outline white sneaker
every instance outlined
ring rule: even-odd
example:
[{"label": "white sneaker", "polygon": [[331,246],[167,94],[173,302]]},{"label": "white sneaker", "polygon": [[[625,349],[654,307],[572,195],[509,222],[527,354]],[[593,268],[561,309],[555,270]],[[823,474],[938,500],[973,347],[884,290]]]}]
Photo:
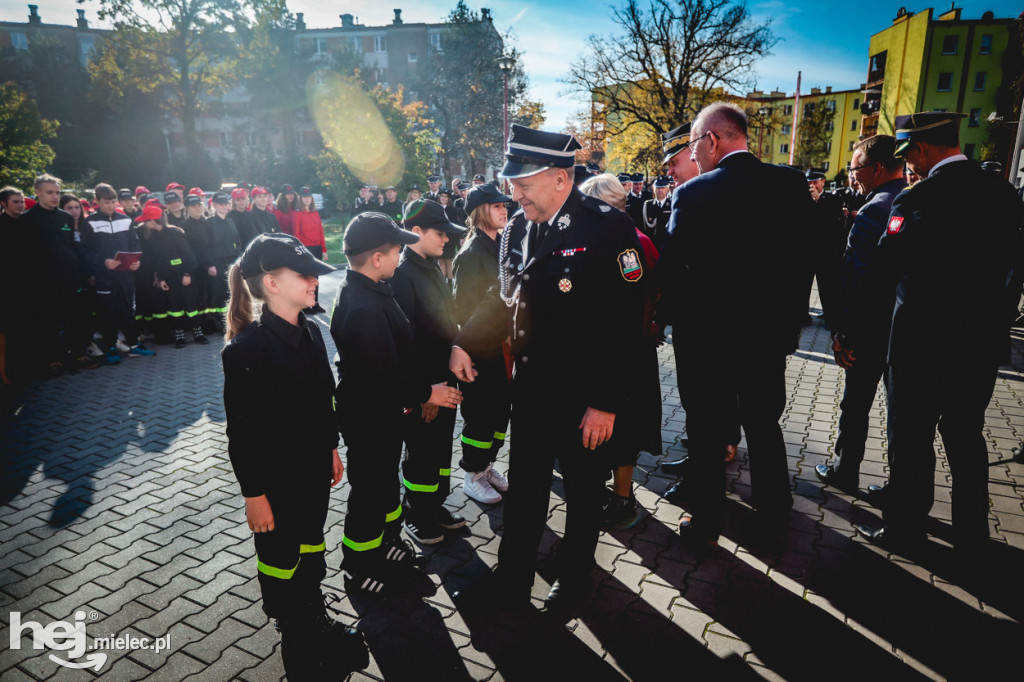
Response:
[{"label": "white sneaker", "polygon": [[94,341],[86,349],[86,355],[92,358],[102,358],[106,356],[98,347]]},{"label": "white sneaker", "polygon": [[465,476],[463,486],[464,493],[470,498],[484,504],[495,504],[502,501],[502,495],[492,487],[488,475],[487,470],[480,472],[465,472]]},{"label": "white sneaker", "polygon": [[497,470],[493,468],[493,463],[485,471],[488,481],[493,488],[501,492],[507,492],[509,485],[507,478]]},{"label": "white sneaker", "polygon": [[126,354],[130,352],[131,348],[123,341],[119,338],[115,345],[118,351],[118,352]]}]

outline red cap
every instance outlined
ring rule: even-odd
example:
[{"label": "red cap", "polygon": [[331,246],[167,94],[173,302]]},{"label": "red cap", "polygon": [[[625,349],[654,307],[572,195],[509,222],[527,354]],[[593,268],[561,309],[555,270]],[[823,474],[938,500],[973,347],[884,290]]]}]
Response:
[{"label": "red cap", "polygon": [[163,206],[159,199],[154,198],[149,200],[145,203],[144,208],[155,207],[162,209]]},{"label": "red cap", "polygon": [[134,193],[136,197],[142,194],[147,194],[151,193],[147,187],[139,185],[135,188]]},{"label": "red cap", "polygon": [[136,218],[135,223],[141,223],[150,220],[159,220],[163,215],[163,210],[158,206],[151,205],[148,201],[147,204],[140,215]]},{"label": "red cap", "polygon": [[199,187],[194,187],[188,190],[188,195],[194,195],[202,197],[204,196],[204,191]]},{"label": "red cap", "polygon": [[267,188],[260,186],[255,186],[251,191],[250,195],[254,197],[259,194],[270,194],[270,192]]},{"label": "red cap", "polygon": [[34,206],[37,202],[33,199],[29,197],[25,197],[24,201],[25,207],[26,210]]},{"label": "red cap", "polygon": [[184,194],[185,188],[182,184],[175,182],[171,182],[173,183],[168,184],[164,192],[169,192],[176,189],[180,189]]},{"label": "red cap", "polygon": [[246,189],[239,187],[237,187],[231,191],[231,199],[248,198],[249,195]]}]

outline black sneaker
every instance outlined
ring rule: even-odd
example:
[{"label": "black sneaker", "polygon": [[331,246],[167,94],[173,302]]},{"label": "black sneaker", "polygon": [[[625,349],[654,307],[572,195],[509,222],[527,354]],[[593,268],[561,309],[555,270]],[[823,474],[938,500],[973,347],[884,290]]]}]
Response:
[{"label": "black sneaker", "polygon": [[426,557],[417,553],[410,542],[399,537],[395,537],[384,541],[381,548],[384,554],[385,560],[401,566],[416,567],[421,567],[426,561]]},{"label": "black sneaker", "polygon": [[332,604],[340,601],[339,597],[332,593],[323,594],[323,612],[318,611],[314,621],[314,631],[324,648],[320,651],[330,651],[330,666],[325,660],[323,664],[326,672],[331,675],[345,674],[366,668],[369,664],[369,654],[363,634],[354,627],[335,620],[332,614]]},{"label": "black sneaker", "polygon": [[415,540],[419,543],[425,545],[430,545],[437,544],[443,541],[444,537],[441,526],[437,522],[423,519],[412,519],[407,516],[404,520],[405,531]]},{"label": "black sneaker", "polygon": [[602,521],[603,525],[621,529],[630,528],[636,524],[639,518],[638,504],[634,496],[624,497],[613,494],[602,509]]},{"label": "black sneaker", "polygon": [[201,325],[198,325],[193,328],[193,335],[194,343],[204,345],[208,343],[208,341],[205,336]]},{"label": "black sneaker", "polygon": [[382,566],[371,568],[361,569],[353,567],[347,567],[343,561],[342,568],[343,581],[347,592],[351,593],[358,592],[377,594],[385,591],[387,577]]},{"label": "black sneaker", "polygon": [[437,517],[437,524],[443,529],[448,530],[452,530],[464,527],[467,522],[465,518],[452,512],[447,508],[442,505]]}]

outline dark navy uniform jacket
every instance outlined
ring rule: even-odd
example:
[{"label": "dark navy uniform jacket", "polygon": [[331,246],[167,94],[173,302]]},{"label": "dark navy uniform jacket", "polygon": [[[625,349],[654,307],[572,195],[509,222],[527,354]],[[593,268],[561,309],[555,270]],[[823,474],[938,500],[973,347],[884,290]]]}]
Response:
[{"label": "dark navy uniform jacket", "polygon": [[493,290],[477,308],[454,342],[472,356],[493,352],[493,338],[511,332],[515,365],[514,384],[519,399],[543,404],[578,417],[589,407],[616,414],[622,411],[635,384],[643,306],[643,257],[633,224],[624,213],[574,188],[538,242],[533,225],[522,212],[515,214],[502,235],[501,263],[511,308]]},{"label": "dark navy uniform jacket", "polygon": [[229,456],[244,497],[255,497],[271,492],[288,492],[312,480],[329,481],[332,474],[332,453],[339,441],[333,406],[334,381],[323,339],[318,326],[300,313],[298,327],[273,314],[265,305],[261,317],[228,343],[221,355],[225,377],[224,394]]},{"label": "dark navy uniform jacket", "polygon": [[885,231],[879,242],[882,265],[897,289],[889,342],[889,362],[912,361],[941,363],[964,353],[999,364],[1006,360],[1009,349],[1008,329],[1021,294],[1021,242],[1022,208],[1011,185],[998,175],[983,171],[976,162],[962,160],[946,163],[896,197]]},{"label": "dark navy uniform jacket", "polygon": [[654,198],[644,202],[641,215],[642,221],[636,226],[652,240],[656,248],[660,248],[671,217],[671,197],[667,195],[665,199],[660,205]]},{"label": "dark navy uniform jacket", "polygon": [[830,323],[833,330],[844,335],[844,345],[855,350],[866,344],[873,347],[880,344],[883,353],[887,340],[895,298],[895,289],[878,271],[878,242],[885,231],[894,199],[908,184],[902,177],[880,185],[868,194],[854,219],[838,276],[840,305]]},{"label": "dark navy uniform jacket", "polygon": [[[455,313],[457,322],[464,324],[471,318],[478,304],[485,299],[489,290],[499,284],[499,234],[497,239],[492,239],[481,231],[475,229],[473,233],[466,241],[453,262]],[[508,335],[508,330],[503,327],[497,331],[488,351],[484,355],[474,356],[473,360],[502,359],[501,344]]]},{"label": "dark navy uniform jacket", "polygon": [[395,299],[411,324],[413,333],[412,366],[422,382],[432,385],[453,378],[448,367],[452,342],[458,332],[453,295],[435,259],[426,259],[408,247],[403,252],[401,262],[389,283],[394,292]]}]

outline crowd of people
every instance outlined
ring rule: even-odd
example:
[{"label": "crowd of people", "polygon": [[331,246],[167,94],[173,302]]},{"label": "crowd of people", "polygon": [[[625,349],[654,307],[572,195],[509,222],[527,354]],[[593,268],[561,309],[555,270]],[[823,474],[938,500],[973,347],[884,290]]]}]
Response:
[{"label": "crowd of people", "polygon": [[[228,268],[257,234],[282,232],[293,235],[320,259],[326,258],[326,242],[322,222],[309,187],[282,186],[276,199],[267,188],[241,183],[229,191],[206,192],[171,182],[164,192],[152,192],[144,186],[117,190],[104,182],[94,187],[92,200],[62,191],[60,179],[44,173],[35,179],[32,199],[15,187],[0,188],[0,235],[4,235],[3,270],[6,280],[0,288],[0,379],[4,384],[119,363],[124,356],[154,356],[146,341],[184,347],[190,334],[194,343],[207,344],[206,334],[224,332]],[[19,290],[24,280],[40,276],[48,310]],[[324,311],[315,302],[310,312]]]}]

